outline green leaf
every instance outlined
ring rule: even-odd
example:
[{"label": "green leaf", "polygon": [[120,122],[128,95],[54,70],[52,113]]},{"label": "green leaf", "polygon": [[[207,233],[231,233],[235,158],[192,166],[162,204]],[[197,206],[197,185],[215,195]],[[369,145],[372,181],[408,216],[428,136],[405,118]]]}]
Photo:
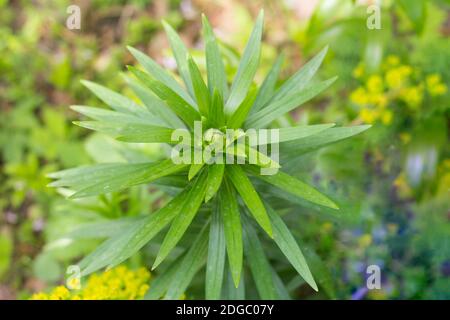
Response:
[{"label": "green leaf", "polygon": [[171,264],[168,268],[159,274],[151,283],[151,287],[148,291],[144,297],[145,300],[155,300],[159,299],[164,296],[168,289],[170,285],[172,280],[175,276],[175,275],[179,273],[181,263],[185,254],[183,254],[178,257]]},{"label": "green leaf", "polygon": [[126,229],[135,222],[136,222],[136,218],[130,218],[129,217],[120,219],[108,220],[99,222],[87,223],[82,224],[63,236],[63,238],[78,239],[93,239],[106,238],[111,237]]},{"label": "green leaf", "polygon": [[196,105],[195,101],[192,98],[174,78],[169,74],[160,66],[148,56],[140,51],[132,47],[128,46],[128,49],[131,53],[138,61],[142,65],[146,71],[152,75],[152,77],[163,83],[163,84],[182,97],[186,102],[186,103],[195,107]]},{"label": "green leaf", "polygon": [[84,85],[100,99],[113,109],[120,112],[130,114],[138,115],[142,115],[142,111],[146,111],[143,107],[137,104],[132,100],[124,96],[101,85],[86,80],[82,80],[81,83]]},{"label": "green leaf", "polygon": [[295,158],[304,154],[348,138],[363,132],[370,128],[372,125],[362,125],[359,126],[331,128],[312,136],[294,141],[287,142],[280,144],[280,153],[282,161],[285,161],[291,158],[296,162]]},{"label": "green leaf", "polygon": [[209,235],[208,230],[208,224],[203,227],[203,228],[189,250],[184,256],[179,269],[183,272],[177,272],[172,280],[165,297],[164,298],[165,300],[174,299],[179,299],[188,287],[194,276],[203,265],[206,259],[208,251],[208,239]]},{"label": "green leaf", "polygon": [[275,87],[281,68],[284,58],[284,54],[280,54],[277,58],[275,62],[264,80],[259,90],[256,98],[250,112],[252,114],[260,110],[270,99],[274,93]]},{"label": "green leaf", "polygon": [[200,115],[192,106],[187,103],[174,91],[168,87],[163,83],[159,81],[154,79],[146,73],[139,70],[133,67],[129,67],[130,72],[131,72],[144,84],[149,88],[161,99],[166,102],[172,111],[189,126],[192,128],[194,121],[200,121]]},{"label": "green leaf", "polygon": [[82,276],[96,271],[107,266],[112,267],[117,265],[124,261],[134,254],[156,235],[178,215],[184,204],[190,190],[189,188],[181,192],[166,205],[153,214],[143,217],[119,234],[105,241],[93,252],[84,258],[79,264],[82,269],[83,267]]},{"label": "green leaf", "polygon": [[156,268],[167,256],[180,240],[191,223],[199,209],[205,196],[207,175],[204,171],[194,182],[192,189],[189,194],[182,209],[182,213],[176,217],[166,235],[151,270]]},{"label": "green leaf", "polygon": [[278,298],[276,292],[275,286],[274,286],[270,264],[265,255],[264,250],[255,231],[249,222],[244,220],[244,237],[246,257],[256,285],[260,298],[264,300],[273,300]]},{"label": "green leaf", "polygon": [[162,101],[149,89],[140,84],[139,84],[137,80],[130,77],[126,77],[127,82],[131,88],[137,96],[142,102],[148,110],[158,118],[164,124],[172,128],[185,128],[185,125],[169,107],[167,104]]},{"label": "green leaf", "polygon": [[192,97],[194,97],[194,90],[190,72],[189,73],[189,68],[187,58],[189,54],[187,49],[177,33],[167,22],[163,20],[162,22],[171,46],[173,54],[175,58],[178,68],[178,70],[188,90]]},{"label": "green leaf", "polygon": [[90,196],[117,191],[139,184],[148,183],[164,176],[172,174],[181,170],[188,165],[177,165],[173,164],[172,159],[150,163],[126,164],[102,164],[71,169],[50,174],[49,178],[60,179],[48,185],[52,187],[68,187],[76,191],[70,198],[77,198]]},{"label": "green leaf", "polygon": [[188,180],[192,180],[193,177],[203,168],[204,164],[204,163],[200,164],[192,164],[190,167],[188,175]]},{"label": "green leaf", "polygon": [[279,170],[275,175],[260,175],[257,168],[254,166],[247,166],[246,170],[254,175],[258,178],[279,188],[284,191],[295,195],[299,197],[309,201],[323,206],[328,207],[335,209],[339,209],[337,205],[334,202],[314,188],[295,178]]},{"label": "green leaf", "polygon": [[171,139],[174,129],[151,125],[134,123],[130,124],[125,124],[120,122],[82,121],[74,121],[73,123],[79,126],[89,129],[109,134],[114,136],[118,140],[126,142],[141,143],[166,143],[173,144],[177,142]]},{"label": "green leaf", "polygon": [[209,115],[210,95],[207,87],[197,66],[191,57],[188,60],[189,73],[190,72],[193,85],[193,88],[198,105],[200,113],[206,117]]},{"label": "green leaf", "polygon": [[224,108],[223,101],[222,97],[217,89],[214,89],[211,106],[210,118],[209,119],[212,125],[216,127],[218,127],[224,124],[225,123]]},{"label": "green leaf", "polygon": [[[159,125],[158,120],[154,118],[152,114],[146,111],[141,111],[147,115],[142,116],[138,116],[127,113],[118,112],[101,108],[90,107],[86,106],[80,106],[76,105],[69,108],[88,117],[95,120],[106,122],[115,122],[124,124],[128,124],[132,123],[141,124]],[[143,107],[138,107],[141,109]]]},{"label": "green leaf", "polygon": [[298,91],[287,95],[275,100],[272,99],[270,103],[264,108],[252,115],[250,115],[246,122],[246,128],[260,128],[266,126],[283,115],[308,101],[329,87],[338,77],[334,77],[328,80],[302,88]]},{"label": "green leaf", "polygon": [[224,290],[224,299],[227,300],[244,300],[245,298],[245,284],[244,273],[241,274],[241,279],[238,287],[236,288],[232,277],[231,272],[226,272],[226,276]]},{"label": "green leaf", "polygon": [[227,125],[228,128],[237,129],[241,127],[245,121],[249,113],[254,101],[256,94],[257,91],[255,90],[250,89],[250,91],[247,96],[241,104],[228,120]]},{"label": "green leaf", "polygon": [[218,203],[216,201],[212,215],[209,236],[208,253],[206,271],[205,290],[205,298],[208,300],[215,300],[220,299],[224,274],[225,260],[225,253],[226,247],[225,240],[224,227]]},{"label": "green leaf", "polygon": [[[202,14],[203,33],[205,44],[205,50],[207,71],[208,83],[209,90],[211,95],[213,95],[215,90],[217,90],[221,97],[226,99],[228,96],[228,89],[225,69],[218,45],[214,35],[211,27],[205,15]],[[223,104],[223,99],[221,103]]]},{"label": "green leaf", "polygon": [[[336,124],[332,123],[330,124],[308,125],[304,125],[292,127],[269,129],[267,130],[278,130],[278,141],[279,143],[291,141],[305,138],[319,133],[334,126]],[[272,143],[269,138],[265,141],[262,139],[250,139],[249,144],[251,146],[253,146]]]},{"label": "green leaf", "polygon": [[205,196],[205,203],[206,203],[216,194],[220,187],[222,183],[223,178],[225,169],[225,165],[223,164],[214,164],[208,166],[208,178]]},{"label": "green leaf", "polygon": [[232,115],[245,98],[251,85],[259,64],[261,45],[261,40],[263,25],[263,21],[264,15],[263,10],[261,10],[242,56],[237,73],[233,81],[229,96],[225,105],[225,113],[228,115]]},{"label": "green leaf", "polygon": [[242,199],[259,225],[265,230],[270,237],[272,237],[272,230],[269,218],[262,202],[253,186],[241,167],[238,165],[227,165],[227,173],[236,189],[239,193]]},{"label": "green leaf", "polygon": [[301,89],[305,88],[309,82],[313,77],[319,68],[328,50],[328,46],[323,49],[314,57],[292,76],[278,89],[270,100],[271,103],[287,96],[290,96],[292,92],[301,92]]},{"label": "green leaf", "polygon": [[274,240],[280,249],[292,265],[304,280],[316,291],[318,291],[317,285],[313,277],[305,259],[297,243],[287,227],[277,213],[269,206],[267,206],[267,210],[271,219],[272,224],[274,233]]},{"label": "green leaf", "polygon": [[225,233],[226,246],[231,273],[236,287],[238,287],[242,270],[243,254],[242,231],[239,208],[233,188],[226,180],[221,190],[220,199],[220,207],[222,215]]}]

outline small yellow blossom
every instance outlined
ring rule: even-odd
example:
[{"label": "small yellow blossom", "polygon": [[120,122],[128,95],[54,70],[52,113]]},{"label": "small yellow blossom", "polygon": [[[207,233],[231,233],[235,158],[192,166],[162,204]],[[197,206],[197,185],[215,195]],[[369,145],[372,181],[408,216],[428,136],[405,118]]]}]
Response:
[{"label": "small yellow blossom", "polygon": [[405,132],[401,133],[400,134],[400,140],[403,142],[401,143],[408,144],[411,140],[411,135],[409,133]]},{"label": "small yellow blossom", "polygon": [[366,91],[363,87],[359,87],[351,93],[350,98],[350,100],[354,103],[358,105],[364,105],[368,103],[368,96]]},{"label": "small yellow blossom", "polygon": [[385,76],[385,80],[388,87],[392,89],[397,89],[403,86],[404,83],[406,79],[405,80],[405,75],[402,73],[400,68],[395,68],[388,71],[387,72]]},{"label": "small yellow blossom", "polygon": [[447,87],[443,82],[442,84],[441,76],[438,74],[432,74],[426,77],[426,85],[428,93],[432,96],[436,96],[443,95],[447,92]]},{"label": "small yellow blossom", "polygon": [[366,108],[362,108],[360,111],[359,116],[363,122],[370,124],[372,124],[376,121],[378,120],[378,116],[379,116],[377,111],[372,109]]},{"label": "small yellow blossom", "polygon": [[365,248],[369,246],[372,242],[372,236],[369,234],[364,234],[358,239],[358,243],[360,247]]},{"label": "small yellow blossom", "polygon": [[133,271],[124,266],[118,266],[118,267],[108,270],[101,274],[94,274],[89,277],[85,286],[80,290],[70,292],[66,287],[62,286],[56,287],[50,294],[40,293],[34,294],[30,299],[37,300],[121,300],[142,299],[149,288],[148,282],[150,278],[150,274],[144,267]]},{"label": "small yellow blossom", "polygon": [[401,91],[400,95],[400,99],[401,99],[408,104],[408,106],[415,108],[422,103],[423,99],[423,87],[421,86],[414,86],[412,87],[405,88]]},{"label": "small yellow blossom", "polygon": [[360,64],[354,69],[352,74],[354,78],[358,79],[362,77],[364,74],[364,70],[365,72],[363,64]]},{"label": "small yellow blossom", "polygon": [[386,59],[386,62],[388,66],[393,67],[398,66],[400,62],[400,60],[398,56],[393,55],[389,55]]},{"label": "small yellow blossom", "polygon": [[367,88],[370,93],[379,93],[383,92],[383,82],[382,78],[378,75],[371,75],[367,81]]},{"label": "small yellow blossom", "polygon": [[393,116],[393,114],[391,110],[384,110],[381,114],[381,120],[384,125],[387,125],[391,124]]}]

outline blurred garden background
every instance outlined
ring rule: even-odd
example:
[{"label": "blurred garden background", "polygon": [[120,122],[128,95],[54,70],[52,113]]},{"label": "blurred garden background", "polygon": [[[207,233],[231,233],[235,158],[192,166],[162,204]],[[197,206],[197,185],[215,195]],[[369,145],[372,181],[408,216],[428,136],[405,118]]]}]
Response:
[{"label": "blurred garden background", "polygon": [[[131,45],[145,52],[165,67],[174,70],[176,66],[161,24],[163,18],[175,27],[200,64],[204,63],[203,44],[200,37],[202,12],[207,15],[221,43],[228,77],[232,79],[255,18],[261,8],[265,9],[265,25],[260,72],[256,77],[261,81],[279,54],[285,55],[282,76],[284,80],[325,46],[329,44],[329,52],[318,77],[324,79],[336,75],[340,78],[331,88],[284,120],[290,123],[310,124],[335,122],[340,125],[373,124],[366,134],[304,156],[295,166],[305,179],[336,197],[344,199],[349,204],[334,215],[293,206],[291,229],[304,249],[314,275],[323,290],[315,294],[287,265],[278,265],[278,270],[292,297],[300,299],[450,299],[450,111],[449,96],[450,66],[450,2],[446,0],[349,1],[343,0],[268,0],[254,1],[218,0],[46,1],[0,0],[0,299],[27,299],[36,292],[46,292],[66,282],[66,269],[89,253],[101,242],[102,230],[94,227],[90,232],[77,232],[78,227],[151,212],[168,199],[164,192],[151,186],[139,186],[123,192],[73,201],[64,199],[64,190],[47,188],[49,172],[92,163],[123,162],[132,159],[157,159],[161,151],[158,147],[125,144],[71,124],[81,116],[69,109],[70,105],[98,105],[99,101],[80,84],[81,79],[94,81],[132,97],[125,87],[126,65],[136,64],[125,46]],[[103,298],[96,290],[101,287],[106,291],[114,275],[126,274],[135,291],[122,293],[114,298],[142,298],[151,282],[148,259],[157,249],[150,245],[112,274],[101,274],[87,280],[86,298]],[[73,3],[81,8],[81,30],[70,30],[66,27],[67,9]],[[371,264],[381,268],[381,289],[370,290],[366,288],[367,268]],[[381,29],[367,28],[368,6],[380,5]],[[185,299],[201,297],[202,279],[195,279]]]}]

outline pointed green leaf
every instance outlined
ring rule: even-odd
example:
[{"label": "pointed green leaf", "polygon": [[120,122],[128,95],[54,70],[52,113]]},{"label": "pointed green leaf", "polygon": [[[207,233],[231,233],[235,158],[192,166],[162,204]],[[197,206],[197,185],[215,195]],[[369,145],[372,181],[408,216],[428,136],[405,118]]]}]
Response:
[{"label": "pointed green leaf", "polygon": [[203,168],[204,164],[204,163],[200,164],[192,164],[190,167],[188,175],[188,180],[192,180],[193,177]]},{"label": "pointed green leaf", "polygon": [[225,169],[225,165],[223,164],[214,164],[208,166],[208,179],[205,196],[205,203],[209,201],[217,192],[221,186]]},{"label": "pointed green leaf", "polygon": [[189,54],[186,47],[177,33],[167,22],[163,20],[162,22],[171,46],[173,54],[175,58],[178,68],[178,70],[191,96],[194,97],[194,89],[189,70],[187,58]]},{"label": "pointed green leaf", "polygon": [[187,288],[195,275],[205,262],[208,251],[208,239],[209,235],[208,230],[208,224],[206,224],[184,257],[180,265],[181,272],[176,273],[170,284],[167,292],[164,298],[165,300],[176,299],[180,298]]},{"label": "pointed green leaf", "polygon": [[294,141],[287,142],[280,144],[280,154],[283,161],[287,160],[291,157],[295,162],[295,158],[309,152],[316,150],[320,148],[337,142],[348,138],[363,132],[370,128],[372,125],[362,125],[359,126],[331,128],[312,136]]},{"label": "pointed green leaf", "polygon": [[264,249],[261,244],[255,231],[249,222],[244,220],[244,237],[246,257],[256,285],[260,298],[264,300],[272,300],[277,299],[276,290],[273,281],[271,269],[269,262],[265,256]]},{"label": "pointed green leaf", "polygon": [[217,89],[214,89],[212,100],[210,113],[209,118],[210,121],[213,126],[218,127],[222,126],[225,122],[224,109],[223,101],[222,97]]},{"label": "pointed green leaf", "polygon": [[328,46],[323,49],[314,57],[292,76],[278,89],[270,100],[271,102],[276,101],[286,96],[288,96],[294,91],[298,92],[302,90],[301,89],[306,87],[319,68],[328,50]]},{"label": "pointed green leaf", "polygon": [[272,224],[274,233],[274,240],[280,249],[292,265],[300,275],[315,291],[318,291],[317,285],[313,277],[305,259],[297,243],[287,227],[277,213],[271,208],[267,205],[267,210],[271,219]]},{"label": "pointed green leaf", "polygon": [[264,108],[249,117],[246,122],[246,127],[259,128],[266,126],[283,115],[308,101],[329,87],[338,77],[334,77],[328,80],[302,88],[298,91],[285,95],[279,99],[273,100]]},{"label": "pointed green leaf", "polygon": [[269,218],[266,211],[264,206],[258,194],[251,183],[249,179],[242,169],[240,165],[228,165],[226,169],[227,169],[227,176],[229,176],[233,184],[251,213],[260,226],[265,230],[270,237],[272,237],[272,230]]},{"label": "pointed green leaf", "polygon": [[161,246],[152,268],[155,269],[167,256],[180,240],[191,223],[198,211],[201,205],[205,195],[207,174],[204,171],[194,182],[192,189],[189,194],[181,211],[183,213],[176,217],[167,233]]},{"label": "pointed green leaf", "polygon": [[129,67],[130,72],[131,72],[144,84],[149,88],[161,99],[166,102],[173,112],[189,126],[192,128],[194,121],[200,121],[200,114],[190,105],[185,102],[178,94],[168,87],[163,83],[154,79],[146,73],[139,70],[133,67]]},{"label": "pointed green leaf", "polygon": [[186,189],[170,201],[167,205],[150,215],[143,217],[119,234],[110,238],[101,245],[93,252],[82,260],[79,264],[83,270],[81,274],[86,275],[96,271],[107,266],[112,267],[117,265],[124,261],[134,254],[140,249],[158,233],[178,215],[184,204],[190,189]]},{"label": "pointed green leaf", "polygon": [[192,97],[188,94],[178,82],[151,58],[142,52],[132,47],[128,46],[128,49],[131,53],[138,61],[142,65],[146,71],[152,75],[152,77],[163,83],[163,84],[182,97],[186,102],[188,104],[196,107],[196,104]]},{"label": "pointed green leaf", "polygon": [[221,97],[226,99],[228,96],[228,89],[225,69],[220,52],[219,47],[217,43],[211,27],[205,15],[202,14],[203,33],[205,44],[205,50],[207,71],[208,83],[209,90],[212,96],[215,90],[217,90]]},{"label": "pointed green leaf", "polygon": [[254,90],[250,89],[250,90],[247,96],[241,104],[228,120],[227,125],[228,128],[237,129],[241,127],[244,123],[248,115],[253,104],[254,100],[256,97],[256,92],[258,91]]},{"label": "pointed green leaf", "polygon": [[145,300],[157,300],[163,297],[166,293],[170,285],[172,280],[180,271],[181,263],[186,254],[182,254],[173,261],[169,267],[158,275],[151,283],[151,287],[148,291],[144,297]]},{"label": "pointed green leaf", "polygon": [[214,205],[211,222],[209,236],[208,254],[206,270],[205,291],[205,298],[208,300],[215,300],[220,299],[224,273],[226,246],[225,241],[224,227],[217,200]]},{"label": "pointed green leaf", "polygon": [[224,227],[226,246],[230,270],[236,287],[238,287],[242,270],[243,254],[242,229],[239,210],[235,192],[231,184],[226,181],[223,185],[220,196],[220,206]]},{"label": "pointed green leaf", "polygon": [[251,173],[258,178],[279,188],[284,191],[295,195],[306,200],[323,206],[328,207],[335,209],[339,209],[337,205],[334,202],[314,188],[295,178],[279,170],[275,175],[260,175],[257,167],[253,166],[247,166],[246,171]]},{"label": "pointed green leaf", "polygon": [[127,82],[131,88],[137,96],[142,102],[148,110],[158,118],[162,122],[169,127],[178,129],[179,128],[185,128],[184,124],[170,108],[161,100],[149,89],[138,83],[136,79],[130,77],[126,77]]},{"label": "pointed green leaf", "polygon": [[264,15],[263,10],[261,10],[242,56],[237,73],[233,81],[229,96],[225,105],[225,113],[228,115],[232,115],[245,98],[252,82],[258,67],[259,63],[261,47],[261,41],[263,25],[263,19]]},{"label": "pointed green leaf", "polygon": [[209,115],[210,95],[207,87],[197,66],[191,57],[188,60],[188,65],[192,80],[194,93],[197,101],[200,113],[206,117]]},{"label": "pointed green leaf", "polygon": [[275,62],[264,80],[258,92],[256,99],[250,112],[252,114],[260,110],[269,101],[272,96],[274,92],[276,83],[279,75],[284,58],[284,54],[280,54],[277,58]]}]

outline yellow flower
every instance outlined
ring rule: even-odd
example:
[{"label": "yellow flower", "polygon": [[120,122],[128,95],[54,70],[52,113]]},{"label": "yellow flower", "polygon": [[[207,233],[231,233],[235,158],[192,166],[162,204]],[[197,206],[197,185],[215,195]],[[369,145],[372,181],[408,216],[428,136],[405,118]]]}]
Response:
[{"label": "yellow flower", "polygon": [[358,79],[362,77],[364,74],[364,70],[365,72],[363,64],[360,64],[354,69],[352,74],[354,78]]},{"label": "yellow flower", "polygon": [[370,124],[373,124],[378,118],[378,112],[375,110],[370,109],[366,108],[360,109],[359,116],[363,122]]},{"label": "yellow flower", "polygon": [[387,66],[388,65],[392,67],[396,67],[395,66],[399,65],[400,61],[399,57],[394,55],[389,55],[386,59]]},{"label": "yellow flower", "polygon": [[358,105],[364,105],[368,103],[368,96],[365,89],[362,87],[358,87],[357,89],[353,91],[350,95],[350,100],[354,103]]},{"label": "yellow flower", "polygon": [[365,248],[369,246],[372,242],[372,236],[369,234],[364,234],[358,239],[358,243],[360,247]]},{"label": "yellow flower", "polygon": [[431,96],[437,96],[445,94],[447,91],[447,87],[443,82],[442,84],[441,76],[438,74],[433,74],[426,77],[426,84],[427,90]]},{"label": "yellow flower", "polygon": [[383,82],[382,78],[378,75],[371,75],[367,82],[367,88],[370,93],[379,93],[383,92]]},{"label": "yellow flower", "polygon": [[391,124],[393,116],[393,114],[391,110],[384,110],[381,114],[381,120],[384,125],[387,125]]},{"label": "yellow flower", "polygon": [[415,86],[413,87],[405,88],[401,91],[400,95],[400,99],[401,99],[408,104],[408,106],[415,108],[416,107],[422,103],[423,97],[423,87],[421,86]]},{"label": "yellow flower", "polygon": [[150,278],[150,274],[144,267],[137,270],[131,270],[124,266],[118,266],[118,267],[108,270],[100,274],[94,274],[89,277],[84,288],[75,292],[71,292],[63,286],[56,287],[50,294],[38,293],[32,296],[31,299],[40,300],[46,299],[55,300],[95,300],[118,299],[128,300],[133,299],[142,299],[149,288],[148,283]]},{"label": "yellow flower", "polygon": [[386,73],[385,78],[388,87],[392,89],[397,89],[403,86],[408,78],[412,73],[412,68],[409,66],[404,65],[391,69]]},{"label": "yellow flower", "polygon": [[402,132],[404,133],[400,133],[400,140],[405,144],[409,143],[411,140],[411,135],[408,133],[406,132]]}]

